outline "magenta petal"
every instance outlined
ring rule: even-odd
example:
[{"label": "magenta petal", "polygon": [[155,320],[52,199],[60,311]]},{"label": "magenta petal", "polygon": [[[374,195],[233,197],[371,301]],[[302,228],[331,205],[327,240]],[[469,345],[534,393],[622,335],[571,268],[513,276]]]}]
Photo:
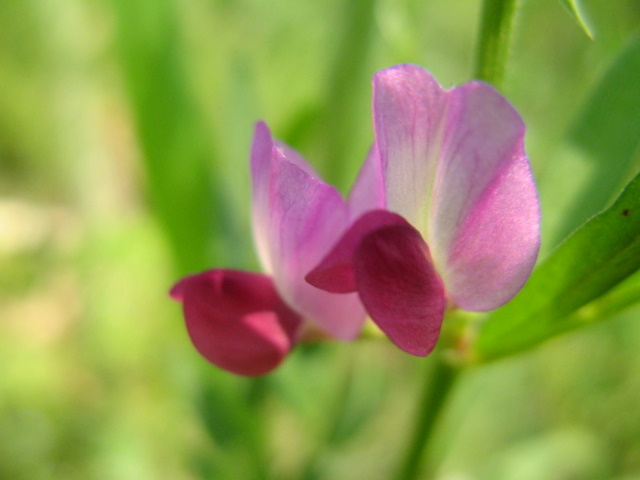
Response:
[{"label": "magenta petal", "polygon": [[208,361],[226,370],[241,375],[254,376],[266,374],[278,366],[292,348],[297,330],[301,323],[300,317],[284,303],[277,293],[270,278],[260,274],[229,270],[212,270],[184,278],[173,287],[170,293],[173,298],[182,302],[188,332],[195,347]]},{"label": "magenta petal", "polygon": [[332,293],[348,293],[357,291],[354,266],[354,255],[363,238],[376,230],[385,227],[397,225],[409,226],[408,222],[398,215],[385,210],[373,210],[361,216],[358,220],[354,222],[328,254],[324,258],[305,278],[307,282],[316,287]]},{"label": "magenta petal", "polygon": [[419,356],[426,356],[433,350],[439,335],[446,302],[443,284],[430,259],[428,248],[417,231],[410,226],[398,225],[380,229],[365,237],[359,245],[354,258],[357,289],[368,313],[377,324],[397,346],[408,353]]},{"label": "magenta petal", "polygon": [[367,211],[375,209],[382,209],[386,207],[386,196],[381,162],[376,143],[371,148],[351,191],[348,198],[349,214],[350,220],[353,221]]},{"label": "magenta petal", "polygon": [[508,302],[523,286],[535,265],[539,246],[539,217],[538,200],[528,164],[524,158],[517,162],[513,162],[503,168],[476,200],[472,208],[457,228],[455,236],[449,246],[447,264],[448,281],[447,286],[453,300],[462,308],[473,311],[484,311],[496,308]]},{"label": "magenta petal", "polygon": [[519,115],[504,97],[486,83],[472,82],[451,90],[443,90],[428,72],[414,65],[400,65],[379,72],[374,79],[374,112],[376,137],[385,181],[388,208],[402,215],[422,232],[429,246],[433,260],[450,296],[458,306],[468,310],[482,311],[498,307],[515,295],[529,276],[537,257],[540,219],[536,189],[524,147],[525,127]]},{"label": "magenta petal", "polygon": [[475,311],[489,310],[503,305],[518,292],[528,277],[536,261],[540,240],[539,235],[540,215],[536,188],[524,147],[525,127],[520,117],[507,100],[491,87],[480,82],[472,82],[450,92],[450,98],[441,160],[433,192],[431,211],[429,245],[452,298],[462,308]]},{"label": "magenta petal", "polygon": [[284,300],[307,320],[310,320],[337,338],[349,340],[357,336],[365,320],[365,312],[357,294],[336,296],[313,287],[304,280],[305,275],[317,264],[347,228],[349,220],[349,208],[338,191],[321,180],[299,154],[285,146],[274,142],[265,123],[257,123],[251,157],[253,188],[253,216],[254,232],[260,258],[267,272],[271,274],[277,289]]}]

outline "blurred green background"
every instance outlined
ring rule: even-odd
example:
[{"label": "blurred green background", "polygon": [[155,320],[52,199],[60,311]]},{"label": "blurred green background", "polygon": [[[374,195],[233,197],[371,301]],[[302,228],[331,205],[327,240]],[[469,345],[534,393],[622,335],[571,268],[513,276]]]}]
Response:
[{"label": "blurred green background", "polygon": [[[409,437],[423,376],[428,375],[429,361],[408,357],[384,340],[299,347],[276,373],[258,380],[239,379],[205,363],[190,346],[178,307],[165,292],[179,276],[217,266],[257,270],[249,223],[248,154],[254,121],[264,118],[277,136],[304,153],[325,177],[346,193],[371,142],[370,79],[375,71],[399,62],[416,62],[431,71],[446,88],[472,79],[480,1],[415,0],[0,0],[0,479],[386,479],[393,471]],[[557,338],[523,355],[471,370],[462,379],[439,427],[434,450],[442,462],[442,480],[640,479],[640,309],[636,304],[613,319]],[[543,210],[543,257],[570,231],[604,205],[639,166],[640,119],[632,121],[625,161],[608,182],[593,184],[594,161],[580,141],[584,108],[612,63],[639,43],[640,1],[582,1],[594,39],[590,39],[557,0],[523,0],[502,92],[517,106],[528,126],[527,146],[540,187]],[[593,137],[628,126],[628,116],[597,116],[604,126]],[[619,86],[638,92],[640,69],[629,67],[624,84],[605,91],[615,95]]]}]

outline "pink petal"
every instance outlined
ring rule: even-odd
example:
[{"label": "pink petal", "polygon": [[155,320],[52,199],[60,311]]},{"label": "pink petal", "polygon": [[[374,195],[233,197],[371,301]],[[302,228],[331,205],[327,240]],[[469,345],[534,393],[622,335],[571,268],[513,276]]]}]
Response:
[{"label": "pink petal", "polygon": [[370,150],[351,191],[348,200],[350,221],[354,221],[364,213],[370,210],[386,208],[384,181],[382,174],[382,168],[376,144],[374,144]]},{"label": "pink petal", "polygon": [[417,231],[400,216],[384,210],[375,210],[365,214],[355,222],[318,266],[307,275],[307,281],[319,288],[335,293],[358,292],[370,316],[399,348],[415,355],[426,356],[432,351],[438,338],[446,301],[443,285],[432,264],[428,248]]},{"label": "pink petal", "polygon": [[294,161],[284,156],[283,152],[292,155],[291,151],[275,145],[265,124],[259,123],[256,128],[252,152],[253,202],[254,231],[261,261],[273,276],[276,287],[286,302],[308,319],[313,321],[337,338],[352,339],[356,337],[365,319],[365,312],[356,294],[336,296],[313,287],[305,282],[304,277],[322,258],[347,227],[349,219],[349,208],[338,191],[313,175],[311,168],[301,168],[301,158],[296,153]]},{"label": "pink petal", "polygon": [[396,225],[411,226],[401,217],[385,210],[376,210],[366,213],[354,222],[328,254],[323,259],[306,277],[306,281],[317,288],[333,293],[349,293],[357,290],[356,284],[354,260],[355,253],[363,238],[375,231],[385,227]]},{"label": "pink petal", "polygon": [[499,307],[511,299],[524,284],[535,264],[540,244],[539,226],[540,220],[539,203],[535,184],[524,148],[525,127],[520,117],[506,99],[488,85],[473,81],[451,92],[448,121],[441,162],[434,189],[429,241],[433,252],[440,251],[443,265],[442,275],[453,300],[464,309],[482,311]]},{"label": "pink petal", "polygon": [[274,147],[272,138],[268,128],[263,122],[256,123],[251,153],[252,197],[252,218],[255,242],[259,258],[265,270],[269,273],[273,272],[272,257],[269,242],[269,199],[271,187],[273,151]]},{"label": "pink petal", "polygon": [[412,227],[404,225],[396,225],[379,229],[365,237],[359,245],[354,258],[357,289],[367,311],[375,322],[399,348],[413,355],[426,356],[432,351],[438,339],[446,302],[443,284],[431,263],[428,248],[417,231]]},{"label": "pink petal", "polygon": [[434,262],[451,297],[460,307],[470,310],[485,310],[498,307],[510,299],[524,284],[535,262],[539,246],[539,211],[536,189],[523,146],[524,126],[518,114],[500,94],[486,84],[473,82],[449,91],[443,90],[428,72],[416,66],[402,65],[378,73],[374,79],[374,112],[376,136],[384,175],[389,209],[399,212],[422,231],[430,247]]},{"label": "pink petal", "polygon": [[424,232],[428,214],[427,203],[432,191],[434,175],[439,159],[439,151],[446,108],[446,94],[431,75],[421,68],[413,65],[399,65],[379,72],[374,76],[373,83],[374,95],[373,99],[374,127],[382,168],[387,197],[387,208],[401,215],[420,230]]},{"label": "pink petal", "polygon": [[259,274],[228,270],[212,270],[184,278],[173,287],[170,293],[173,298],[182,302],[188,332],[196,349],[210,362],[224,369],[237,374],[251,376],[266,374],[278,366],[293,346],[296,332],[301,323],[300,317],[287,306],[279,297],[270,278]]},{"label": "pink petal", "polygon": [[297,166],[314,178],[320,178],[319,174],[315,170],[306,160],[301,154],[294,149],[283,143],[273,138],[273,144],[276,149],[289,161]]}]

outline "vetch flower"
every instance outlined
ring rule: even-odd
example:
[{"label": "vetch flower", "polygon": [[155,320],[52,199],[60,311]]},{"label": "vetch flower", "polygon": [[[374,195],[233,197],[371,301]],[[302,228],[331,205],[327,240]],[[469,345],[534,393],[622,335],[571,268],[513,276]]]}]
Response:
[{"label": "vetch flower", "polygon": [[375,139],[373,150],[377,152],[368,168],[375,171],[385,193],[385,208],[367,212],[354,222],[323,260],[307,275],[308,282],[324,290],[338,294],[357,292],[370,316],[397,346],[413,355],[427,356],[436,344],[447,303],[472,311],[486,311],[503,305],[520,290],[533,268],[539,248],[539,207],[535,185],[524,149],[524,125],[519,115],[504,97],[487,84],[476,81],[445,91],[428,72],[414,65],[400,65],[376,73],[373,82],[373,108]]},{"label": "vetch flower", "polygon": [[307,322],[339,339],[350,340],[357,336],[367,315],[356,293],[337,296],[318,289],[305,282],[304,277],[323,257],[351,223],[366,210],[382,207],[384,203],[376,153],[372,150],[347,201],[334,188],[323,182],[306,161],[290,148],[273,140],[266,124],[257,123],[251,153],[253,231],[260,260],[267,274],[221,269],[212,270],[183,278],[171,289],[171,296],[182,303],[188,332],[195,347],[207,360],[224,369],[243,375],[259,375],[267,373],[279,365],[303,333]]}]

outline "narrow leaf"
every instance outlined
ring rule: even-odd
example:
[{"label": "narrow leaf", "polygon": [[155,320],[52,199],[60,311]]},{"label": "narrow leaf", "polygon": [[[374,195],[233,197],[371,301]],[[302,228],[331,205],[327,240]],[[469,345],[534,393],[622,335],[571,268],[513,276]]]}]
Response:
[{"label": "narrow leaf", "polygon": [[222,257],[237,249],[225,248],[222,243],[225,232],[234,231],[235,224],[226,214],[225,184],[213,176],[210,166],[214,159],[214,149],[206,129],[203,117],[193,99],[181,44],[175,3],[167,0],[138,2],[112,0],[113,10],[117,20],[116,42],[139,141],[146,178],[149,202],[169,241],[179,274],[198,271],[211,264],[213,255]]},{"label": "narrow leaf", "polygon": [[327,82],[326,107],[322,113],[319,136],[321,146],[318,157],[322,160],[321,170],[328,182],[344,190],[345,180],[357,165],[352,162],[337,162],[336,159],[346,159],[361,155],[368,141],[358,146],[359,132],[356,112],[367,105],[369,97],[369,90],[362,87],[367,85],[370,75],[367,67],[375,32],[375,0],[356,0],[344,3],[344,15],[336,25],[337,44]]},{"label": "narrow leaf", "polygon": [[491,315],[479,329],[476,347],[476,353],[480,360],[488,360],[522,351],[558,334],[591,322],[604,319],[603,317],[584,322],[580,316],[571,316],[576,310],[601,296],[635,272],[640,268],[640,173],[630,183],[612,206],[588,222],[566,241],[545,261],[538,267],[521,293],[511,302]]},{"label": "narrow leaf", "polygon": [[588,21],[583,11],[580,0],[560,0],[561,4],[565,7],[575,20],[580,27],[589,38],[594,39],[593,30]]},{"label": "narrow leaf", "polygon": [[585,323],[590,323],[599,319],[610,318],[620,314],[633,307],[640,305],[640,269],[638,271],[611,290],[605,295],[579,309],[572,315],[576,317],[575,321]]},{"label": "narrow leaf", "polygon": [[[617,195],[632,172],[640,143],[640,82],[632,80],[637,78],[640,71],[640,35],[636,35],[608,69],[579,113],[568,134],[568,143],[580,156],[582,170],[586,175],[569,207],[562,215],[562,227],[556,231],[555,241],[559,242],[586,220],[600,211]],[[569,159],[561,159],[545,174],[552,177],[557,176]]]}]

